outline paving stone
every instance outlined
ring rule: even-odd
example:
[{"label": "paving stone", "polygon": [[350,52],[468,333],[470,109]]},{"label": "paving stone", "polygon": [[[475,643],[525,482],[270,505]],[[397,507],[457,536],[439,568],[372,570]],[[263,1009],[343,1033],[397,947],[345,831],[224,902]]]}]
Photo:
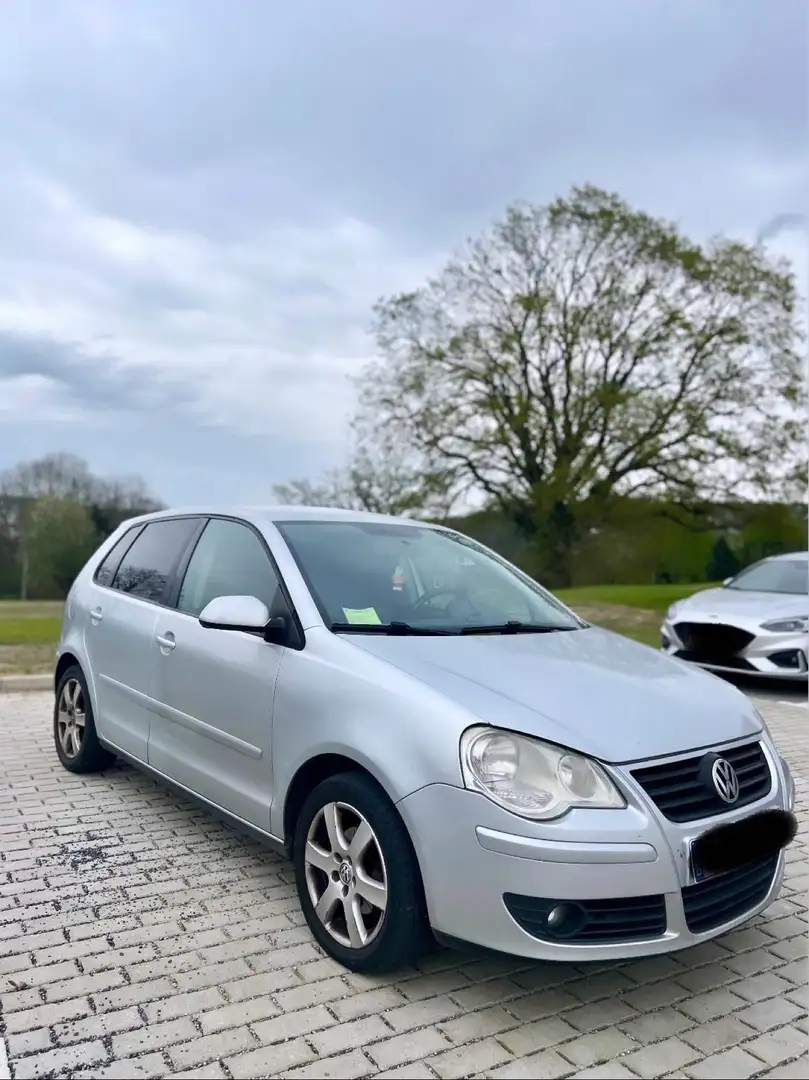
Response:
[{"label": "paving stone", "polygon": [[[790,854],[784,895],[762,917],[712,942],[679,953],[597,964],[541,964],[472,951],[435,950],[414,969],[378,979],[349,973],[322,954],[303,923],[288,862],[221,823],[196,805],[121,764],[101,776],[75,778],[58,766],[48,737],[49,695],[2,693],[0,719],[10,750],[0,763],[0,830],[0,1004],[11,1071],[16,1080],[56,1075],[85,1080],[149,1077],[380,1077],[446,1079],[470,1075],[503,1078],[577,1077],[610,1080],[628,1077],[805,1077],[809,1060],[807,917],[809,850],[801,831]],[[758,703],[796,776],[802,830],[809,826],[809,763],[803,710],[761,698]],[[91,844],[105,853],[96,864],[71,866],[63,851]]]}]

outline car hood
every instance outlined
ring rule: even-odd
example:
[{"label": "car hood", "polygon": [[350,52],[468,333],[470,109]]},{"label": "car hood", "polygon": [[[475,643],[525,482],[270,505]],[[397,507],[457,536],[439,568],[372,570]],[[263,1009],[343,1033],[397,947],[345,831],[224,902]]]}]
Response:
[{"label": "car hood", "polygon": [[609,631],[593,627],[583,630],[545,634],[427,637],[349,635],[348,641],[405,672],[489,723],[546,739],[613,763],[677,753],[754,734],[762,729],[753,706],[740,691],[716,677]]},{"label": "car hood", "polygon": [[776,618],[785,618],[809,614],[809,599],[801,595],[758,592],[728,588],[712,588],[695,594],[679,603],[672,617],[672,621],[682,621],[689,616],[731,618],[736,616],[747,621],[752,620],[758,623]]}]

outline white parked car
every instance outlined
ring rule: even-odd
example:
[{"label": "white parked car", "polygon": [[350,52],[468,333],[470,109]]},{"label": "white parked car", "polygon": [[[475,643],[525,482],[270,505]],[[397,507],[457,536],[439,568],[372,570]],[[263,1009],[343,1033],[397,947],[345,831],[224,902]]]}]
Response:
[{"label": "white parked car", "polygon": [[718,587],[702,591],[670,606],[661,629],[661,645],[664,653],[714,671],[805,681],[809,670],[809,556],[804,552],[770,557],[752,565]]}]

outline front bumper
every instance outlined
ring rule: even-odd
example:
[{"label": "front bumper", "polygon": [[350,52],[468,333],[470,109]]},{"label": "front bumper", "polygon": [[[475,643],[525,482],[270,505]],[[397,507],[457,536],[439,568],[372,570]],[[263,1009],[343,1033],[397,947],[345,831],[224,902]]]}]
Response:
[{"label": "front bumper", "polygon": [[[758,889],[741,895],[754,897],[753,903],[707,930],[695,932],[694,904],[716,903],[705,891],[706,885],[728,892],[720,877],[696,884],[689,859],[690,840],[716,826],[738,820],[764,809],[792,809],[794,790],[788,767],[765,740],[774,783],[768,796],[735,812],[680,825],[664,819],[623,767],[609,769],[628,801],[623,810],[574,810],[555,823],[530,823],[498,807],[481,794],[445,785],[431,785],[403,799],[398,805],[414,843],[422,870],[430,923],[438,935],[526,958],[581,961],[615,959],[663,953],[693,946],[731,930],[768,906],[778,895],[784,876],[784,852],[758,875]],[[619,911],[642,909],[645,927],[654,927],[647,935],[624,940],[562,942],[543,940],[524,927],[531,923],[519,914],[550,899],[556,904],[579,901],[608,921]],[[652,901],[658,914],[649,921]]]},{"label": "front bumper", "polygon": [[685,612],[671,620],[667,618],[661,626],[661,650],[667,655],[684,660],[711,671],[805,682],[809,671],[809,637],[804,633],[777,633],[763,630],[751,620],[723,620],[723,624],[747,633],[751,639],[745,646],[737,651],[701,652],[691,651],[678,635],[676,624],[688,620],[691,624],[710,626],[710,622]]}]

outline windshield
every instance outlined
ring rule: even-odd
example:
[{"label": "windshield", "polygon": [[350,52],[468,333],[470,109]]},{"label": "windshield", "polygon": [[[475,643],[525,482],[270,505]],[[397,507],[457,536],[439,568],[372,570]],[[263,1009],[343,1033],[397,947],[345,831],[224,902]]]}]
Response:
[{"label": "windshield", "polygon": [[778,560],[757,563],[743,571],[729,583],[728,588],[751,591],[800,595],[806,597],[809,592],[809,562],[796,560]]},{"label": "windshield", "polygon": [[566,631],[585,627],[540,587],[461,534],[420,526],[357,522],[296,521],[276,524],[294,557],[327,624],[333,628],[401,626],[435,632],[460,632],[473,626],[514,631],[525,625]]}]

